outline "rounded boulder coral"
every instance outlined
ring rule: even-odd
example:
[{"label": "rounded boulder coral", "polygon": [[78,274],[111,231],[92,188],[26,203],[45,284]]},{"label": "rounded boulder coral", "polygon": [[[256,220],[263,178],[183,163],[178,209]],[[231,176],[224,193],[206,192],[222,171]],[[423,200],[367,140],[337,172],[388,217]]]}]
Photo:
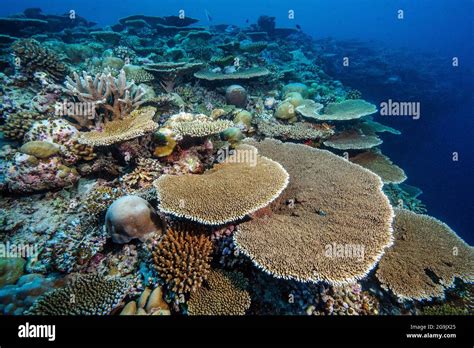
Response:
[{"label": "rounded boulder coral", "polygon": [[120,244],[127,243],[131,240],[136,238],[142,241],[146,240],[148,236],[161,230],[161,222],[159,217],[153,207],[145,200],[137,196],[130,195],[119,198],[108,208],[105,219],[105,226],[113,241]]}]

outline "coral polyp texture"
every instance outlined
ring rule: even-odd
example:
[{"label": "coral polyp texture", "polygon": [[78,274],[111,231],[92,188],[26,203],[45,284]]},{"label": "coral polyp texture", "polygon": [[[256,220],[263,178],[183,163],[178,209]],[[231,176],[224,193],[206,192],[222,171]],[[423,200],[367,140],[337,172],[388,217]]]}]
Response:
[{"label": "coral polyp texture", "polygon": [[163,175],[154,182],[159,200],[159,209],[164,213],[209,225],[218,225],[238,220],[266,206],[278,197],[288,184],[288,174],[279,163],[262,156],[258,156],[255,148],[250,147],[238,149],[222,163],[217,164],[211,169],[200,175]]},{"label": "coral polyp texture", "polygon": [[392,162],[389,158],[382,154],[374,151],[367,151],[350,158],[351,162],[358,164],[368,169],[381,177],[384,183],[393,183],[398,184],[404,182],[407,178],[406,174],[401,168],[394,164]]},{"label": "coral polyp texture", "polygon": [[339,103],[330,103],[324,108],[322,113],[318,115],[315,113],[314,118],[324,121],[344,121],[356,119],[369,115],[373,114],[377,112],[376,106],[364,100],[360,99],[353,99],[349,100],[346,100]]},{"label": "coral polyp texture", "polygon": [[181,230],[176,231],[170,228],[156,245],[153,253],[154,265],[160,277],[164,280],[171,291],[182,294],[186,294],[199,288],[207,277],[210,271],[210,264],[213,245],[209,237],[203,234],[195,234],[191,231]]},{"label": "coral polyp texture", "polygon": [[221,270],[212,270],[205,283],[197,291],[192,293],[188,302],[188,311],[189,315],[244,315],[250,306],[251,302],[250,296],[246,289],[248,286],[248,280],[239,272],[229,272]]},{"label": "coral polyp texture", "polygon": [[105,124],[103,129],[86,132],[81,132],[79,139],[80,143],[92,146],[105,146],[114,144],[139,137],[151,132],[152,132],[158,128],[158,124],[153,121],[156,109],[152,107],[145,107],[134,111],[129,115],[121,119],[116,119]]},{"label": "coral polyp texture", "polygon": [[189,137],[204,137],[217,134],[233,126],[232,121],[226,120],[216,120],[203,114],[180,113],[170,117],[164,126],[168,128],[176,135],[182,137],[188,136]]},{"label": "coral polyp texture", "polygon": [[354,130],[350,130],[339,133],[333,136],[324,142],[325,146],[339,150],[358,150],[369,149],[380,145],[384,142],[375,135],[366,135]]},{"label": "coral polyp texture", "polygon": [[246,143],[256,147],[261,155],[277,160],[290,174],[290,182],[270,216],[250,220],[239,225],[234,237],[238,249],[251,258],[254,264],[275,277],[305,281],[325,281],[332,284],[344,284],[365,277],[377,263],[387,247],[392,244],[392,228],[393,211],[382,189],[382,181],[378,176],[329,152],[298,144],[284,143],[274,140],[268,139],[261,142],[247,141]]},{"label": "coral polyp texture", "polygon": [[64,78],[67,73],[67,68],[58,58],[58,54],[42,46],[38,41],[31,39],[23,39],[15,42],[12,46],[13,52],[17,60],[19,68],[26,73],[31,76],[40,71],[46,72],[51,78],[58,81]]},{"label": "coral polyp texture", "polygon": [[474,279],[474,249],[468,245],[448,226],[442,222],[428,215],[417,214],[404,209],[395,209],[396,215],[393,223],[395,242],[382,258],[378,266],[376,275],[382,284],[400,298],[421,300],[436,297],[443,297],[446,289],[453,286],[456,278],[472,283]]},{"label": "coral polyp texture", "polygon": [[91,275],[82,275],[73,280],[67,286],[52,291],[40,297],[26,313],[29,315],[105,315],[110,314],[112,310],[116,308],[127,294],[130,288],[129,279],[123,278],[121,279],[112,277],[106,278],[100,275],[95,274]]}]

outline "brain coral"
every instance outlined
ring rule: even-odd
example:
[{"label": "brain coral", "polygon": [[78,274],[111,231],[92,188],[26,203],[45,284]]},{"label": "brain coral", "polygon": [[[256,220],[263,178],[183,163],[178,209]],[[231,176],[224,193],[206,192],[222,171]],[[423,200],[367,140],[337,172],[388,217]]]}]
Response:
[{"label": "brain coral", "polygon": [[384,183],[394,183],[398,184],[406,180],[407,178],[403,170],[403,169],[392,163],[392,162],[389,158],[378,152],[372,151],[367,151],[350,158],[351,162],[358,164],[380,176]]},{"label": "brain coral", "polygon": [[376,274],[381,283],[399,297],[410,299],[429,299],[433,297],[442,297],[446,288],[453,286],[456,277],[470,283],[474,281],[474,248],[468,245],[451,230],[447,225],[436,219],[427,215],[417,214],[404,209],[395,209],[396,216],[393,223],[395,240],[394,244],[381,259]]},{"label": "brain coral", "polygon": [[105,218],[105,222],[106,228],[115,243],[127,243],[131,240],[137,238],[143,242],[152,234],[161,230],[161,222],[153,207],[145,200],[141,197],[128,195],[121,197],[112,203],[108,209]]},{"label": "brain coral", "polygon": [[159,200],[159,209],[165,213],[210,225],[217,225],[240,219],[266,206],[279,196],[288,183],[288,174],[279,163],[262,156],[258,156],[255,148],[246,146],[238,149],[224,161],[201,175],[163,175],[154,182]]},{"label": "brain coral", "polygon": [[348,120],[357,119],[377,112],[376,106],[361,99],[352,99],[350,100],[345,100],[339,103],[330,103],[324,108],[323,113],[319,115],[315,114],[314,117],[319,120],[334,121],[344,121]]},{"label": "brain coral", "polygon": [[164,279],[170,290],[179,293],[188,293],[199,288],[208,275],[210,267],[211,256],[213,245],[209,237],[203,234],[195,234],[185,230],[181,231],[176,231],[173,229],[169,229],[156,246],[153,252],[155,267],[160,277]]},{"label": "brain coral", "polygon": [[252,140],[246,142],[258,148],[260,154],[278,161],[290,174],[290,183],[275,205],[273,214],[241,223],[233,237],[237,246],[242,252],[250,257],[257,266],[276,277],[304,281],[325,281],[336,285],[352,282],[365,276],[376,264],[386,248],[392,243],[391,225],[393,212],[387,198],[381,191],[382,183],[379,177],[367,170],[329,152],[298,144],[286,143],[271,139],[258,143]]},{"label": "brain coral", "polygon": [[81,132],[79,139],[80,143],[92,146],[106,146],[132,139],[142,136],[157,129],[159,125],[153,121],[153,116],[155,115],[156,109],[152,107],[145,107],[134,111],[128,116],[127,116],[122,119],[116,119],[105,124],[102,130],[96,130],[88,132]]},{"label": "brain coral", "polygon": [[130,288],[129,279],[123,278],[111,278],[96,274],[80,275],[66,286],[52,291],[39,298],[25,314],[34,315],[106,315],[116,308],[127,294]]},{"label": "brain coral", "polygon": [[246,290],[248,283],[247,279],[239,272],[228,272],[220,270],[212,270],[205,284],[195,292],[191,294],[188,304],[188,311],[189,315],[244,315],[246,311],[250,306],[251,302],[250,296]]}]

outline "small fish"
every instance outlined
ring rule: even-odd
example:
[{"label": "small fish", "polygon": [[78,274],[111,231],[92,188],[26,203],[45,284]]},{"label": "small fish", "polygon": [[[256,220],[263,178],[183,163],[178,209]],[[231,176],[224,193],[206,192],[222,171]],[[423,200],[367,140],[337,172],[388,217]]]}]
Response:
[{"label": "small fish", "polygon": [[213,21],[212,20],[212,17],[208,11],[207,10],[206,8],[205,10],[205,14],[209,22]]},{"label": "small fish", "polygon": [[301,30],[301,26],[298,24],[296,24],[296,28],[299,30]]}]

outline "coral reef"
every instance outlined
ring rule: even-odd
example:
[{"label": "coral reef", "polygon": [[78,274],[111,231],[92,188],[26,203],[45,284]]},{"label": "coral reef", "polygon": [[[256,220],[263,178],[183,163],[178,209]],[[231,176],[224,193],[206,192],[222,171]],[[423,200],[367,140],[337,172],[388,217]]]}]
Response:
[{"label": "coral reef", "polygon": [[358,164],[380,176],[384,183],[393,183],[398,184],[403,182],[407,179],[406,175],[403,170],[399,167],[392,163],[390,159],[384,155],[378,152],[372,151],[367,151],[350,158],[351,162]]},{"label": "coral reef", "polygon": [[172,291],[177,293],[184,294],[194,291],[200,287],[209,274],[210,268],[211,255],[213,246],[211,240],[203,234],[195,235],[187,231],[174,231],[174,229],[168,229],[161,239],[155,246],[153,254],[156,269],[159,275],[166,283],[168,288]]},{"label": "coral reef", "polygon": [[221,163],[216,165],[210,170],[201,175],[184,175],[180,176],[164,175],[153,183],[157,190],[157,195],[160,202],[158,207],[162,212],[185,218],[205,224],[216,225],[237,220],[266,206],[278,197],[288,184],[288,173],[277,163],[265,157],[258,156],[254,147],[241,147]]},{"label": "coral reef", "polygon": [[393,225],[395,241],[393,246],[388,250],[379,263],[376,275],[380,282],[399,297],[409,299],[429,299],[433,297],[442,297],[446,288],[452,287],[456,277],[471,283],[474,278],[474,249],[469,246],[450,229],[447,225],[432,217],[415,213],[402,209],[396,209],[396,214]]},{"label": "coral reef", "polygon": [[129,279],[120,278],[105,278],[99,275],[82,275],[72,280],[69,284],[62,288],[57,289],[44,295],[37,299],[33,305],[25,314],[32,315],[106,315],[116,308],[127,294],[129,290]]},{"label": "coral reef", "polygon": [[347,283],[364,277],[376,264],[385,250],[392,242],[391,226],[393,211],[381,189],[382,185],[380,178],[362,167],[357,166],[327,151],[318,150],[304,145],[285,143],[267,139],[260,143],[253,141],[246,142],[258,148],[260,154],[276,160],[288,171],[290,178],[288,187],[278,201],[278,205],[271,216],[253,219],[239,225],[234,239],[240,251],[249,256],[258,267],[277,277],[307,281],[324,281],[335,285]]},{"label": "coral reef", "polygon": [[207,280],[204,285],[195,292],[192,293],[188,302],[188,313],[191,315],[244,315],[246,311],[250,306],[251,300],[249,295],[246,289],[248,285],[248,280],[244,278],[242,274],[238,272],[229,272],[221,270],[212,270],[209,275]]}]

